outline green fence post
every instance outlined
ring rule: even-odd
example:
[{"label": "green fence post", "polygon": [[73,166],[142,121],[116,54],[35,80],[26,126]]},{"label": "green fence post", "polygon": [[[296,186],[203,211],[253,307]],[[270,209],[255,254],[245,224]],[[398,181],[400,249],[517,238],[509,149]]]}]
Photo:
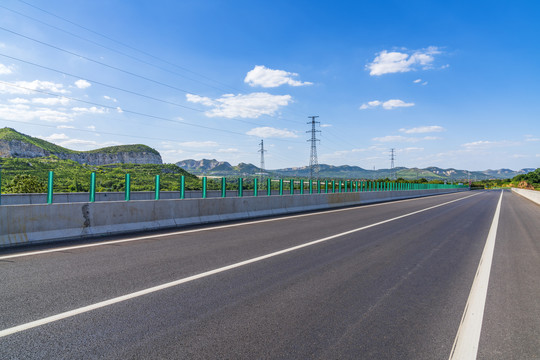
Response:
[{"label": "green fence post", "polygon": [[304,192],[304,181],[302,178],[300,181],[300,194],[303,194]]},{"label": "green fence post", "polygon": [[279,195],[283,195],[283,179],[280,179],[279,182]]},{"label": "green fence post", "polygon": [[52,204],[53,202],[53,180],[54,174],[53,176],[53,171],[49,171],[48,176],[48,183],[47,202],[48,204]]},{"label": "green fence post", "polygon": [[258,179],[256,178],[254,178],[254,191],[253,196],[258,196]]},{"label": "green fence post", "polygon": [[226,178],[224,177],[222,177],[221,182],[221,197],[224,198],[226,197]]},{"label": "green fence post", "polygon": [[292,178],[290,181],[290,194],[293,195],[294,193],[294,181]]},{"label": "green fence post", "polygon": [[155,200],[159,200],[160,198],[160,175],[156,175],[155,180]]},{"label": "green fence post", "polygon": [[130,174],[128,173],[126,173],[125,178],[125,201],[130,201]]},{"label": "green fence post", "polygon": [[341,193],[342,183],[341,179],[339,182],[338,189],[338,193]]},{"label": "green fence post", "polygon": [[332,193],[335,193],[335,180],[332,180]]},{"label": "green fence post", "polygon": [[239,178],[238,181],[238,197],[243,197],[243,178]]},{"label": "green fence post", "polygon": [[203,177],[202,180],[202,197],[204,200],[207,196],[207,177]]},{"label": "green fence post", "polygon": [[267,195],[270,196],[271,196],[271,178],[268,178],[267,181]]},{"label": "green fence post", "polygon": [[95,172],[92,172],[91,175],[90,183],[90,187],[89,202],[95,202],[95,193],[96,181],[96,177]]},{"label": "green fence post", "polygon": [[180,185],[180,199],[184,199],[185,197],[185,176],[183,175],[181,176]]},{"label": "green fence post", "polygon": [[312,194],[313,194],[313,181],[314,180],[310,179],[309,184],[309,193]]}]

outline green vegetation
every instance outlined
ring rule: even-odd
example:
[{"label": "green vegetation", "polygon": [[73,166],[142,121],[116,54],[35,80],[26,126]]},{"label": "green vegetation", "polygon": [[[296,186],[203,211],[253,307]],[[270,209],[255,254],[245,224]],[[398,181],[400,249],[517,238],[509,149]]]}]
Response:
[{"label": "green vegetation", "polygon": [[120,152],[145,152],[159,155],[158,151],[148,146],[140,144],[112,146],[88,151],[75,151],[59,146],[47,141],[20,133],[13,129],[7,127],[0,129],[0,140],[7,140],[5,141],[17,140],[32,144],[48,152],[57,154],[60,153],[70,154],[87,153],[103,153],[112,154]]},{"label": "green vegetation", "polygon": [[6,193],[42,193],[46,192],[46,185],[42,182],[36,177],[31,175],[25,174],[16,175],[10,182],[6,188]]},{"label": "green vegetation", "polygon": [[[115,164],[100,166],[82,165],[70,160],[61,160],[54,156],[39,158],[28,159],[16,158],[0,158],[1,189],[3,193],[22,192],[26,185],[16,185],[20,183],[32,183],[31,192],[40,188],[44,193],[49,171],[54,171],[54,192],[89,192],[91,172],[96,172],[96,191],[100,192],[111,191],[124,191],[126,172],[131,175],[131,191],[154,191],[155,176],[160,174],[160,188],[164,191],[178,191],[180,187],[180,176],[185,175],[186,189],[201,189],[201,184],[198,178],[175,165],[171,164],[158,165],[154,164]],[[209,189],[218,188],[217,182],[209,181]],[[42,188],[37,184],[43,184]]]},{"label": "green vegetation", "polygon": [[20,133],[13,129],[7,127],[0,129],[0,140],[7,140],[5,141],[17,140],[29,143],[41,148],[48,152],[55,153],[62,153],[73,154],[77,152],[54,144],[44,140],[36,138]]},{"label": "green vegetation", "polygon": [[528,189],[535,190],[540,190],[540,167],[535,170],[526,174],[522,174],[518,175],[511,179],[505,179],[487,180],[477,181],[472,184],[478,186],[482,186],[486,188],[497,188],[512,187]]}]

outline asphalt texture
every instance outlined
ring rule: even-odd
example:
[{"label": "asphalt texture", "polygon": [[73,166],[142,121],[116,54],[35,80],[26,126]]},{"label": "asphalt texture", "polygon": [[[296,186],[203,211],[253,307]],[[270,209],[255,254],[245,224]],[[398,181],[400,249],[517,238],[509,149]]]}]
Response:
[{"label": "asphalt texture", "polygon": [[[162,232],[158,236],[120,243],[101,245],[105,241],[123,239],[118,237],[96,241],[93,247],[66,249],[58,245],[39,248],[59,251],[5,259],[1,257],[36,250],[31,248],[0,252],[0,331],[37,320],[338,234],[334,238],[70,317],[0,337],[0,359],[448,359],[500,196],[501,190],[452,194],[306,214],[192,228],[188,231]],[[540,206],[509,192],[504,192],[478,355],[481,359],[540,359]],[[394,220],[353,232],[348,232],[390,219]],[[424,209],[428,210],[397,218]]]}]

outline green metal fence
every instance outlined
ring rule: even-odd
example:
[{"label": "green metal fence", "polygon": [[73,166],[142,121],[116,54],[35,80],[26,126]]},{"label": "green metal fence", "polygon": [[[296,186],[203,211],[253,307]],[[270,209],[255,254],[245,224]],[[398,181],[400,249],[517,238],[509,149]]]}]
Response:
[{"label": "green metal fence", "polygon": [[[383,191],[411,191],[441,189],[457,189],[468,188],[468,185],[450,184],[436,184],[424,183],[376,181],[362,180],[324,180],[322,183],[320,180],[288,179],[289,195],[312,195],[316,194],[364,192]],[[265,182],[260,182],[254,177],[250,184],[249,181],[245,183],[243,178],[239,178],[231,184],[233,190],[237,184],[237,197],[244,197],[244,191],[251,190],[254,197],[266,193],[267,197],[272,195],[272,183],[277,181],[278,185],[273,188],[278,192],[280,196],[284,196],[284,179],[275,179],[267,178]],[[47,204],[53,204],[54,175],[53,171],[48,172],[47,191]],[[96,173],[92,172],[89,181],[89,202],[96,202]],[[221,177],[221,184],[217,181],[213,183],[215,188],[220,186],[220,194],[223,199],[227,196],[227,178]],[[130,174],[125,174],[125,201],[131,201],[131,179]],[[160,175],[155,175],[154,199],[158,201],[161,197],[160,180]],[[207,177],[201,177],[201,198],[208,198],[208,181]],[[186,184],[185,177],[181,175],[180,180],[179,199],[185,199],[186,195]],[[1,172],[0,175],[0,194],[2,189],[1,185]],[[0,206],[2,204],[0,195]]]}]

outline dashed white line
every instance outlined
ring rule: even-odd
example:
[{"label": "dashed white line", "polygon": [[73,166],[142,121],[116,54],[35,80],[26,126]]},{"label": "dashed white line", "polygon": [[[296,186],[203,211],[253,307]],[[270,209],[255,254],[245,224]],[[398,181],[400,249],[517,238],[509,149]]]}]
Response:
[{"label": "dashed white line", "polygon": [[476,359],[479,343],[482,325],[484,311],[494,250],[502,201],[503,193],[502,190],[487,238],[477,271],[465,308],[449,359],[452,360],[471,360]]}]

